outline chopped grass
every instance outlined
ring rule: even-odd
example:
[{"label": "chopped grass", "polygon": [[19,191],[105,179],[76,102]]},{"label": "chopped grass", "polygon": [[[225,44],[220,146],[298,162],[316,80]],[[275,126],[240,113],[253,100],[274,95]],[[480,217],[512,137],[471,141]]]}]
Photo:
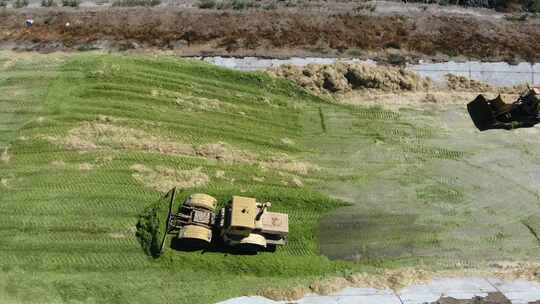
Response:
[{"label": "chopped grass", "polygon": [[[269,77],[262,73],[244,73],[218,68],[199,62],[172,58],[89,54],[65,56],[51,55],[8,58],[14,54],[0,54],[0,161],[0,290],[0,302],[13,303],[211,303],[231,297],[255,293],[268,287],[304,286],[325,276],[344,275],[377,267],[396,267],[419,264],[429,267],[475,266],[477,262],[505,259],[534,260],[539,244],[524,223],[538,231],[535,219],[539,207],[535,179],[518,179],[536,173],[537,137],[527,137],[527,130],[514,133],[519,144],[509,144],[496,133],[479,136],[460,120],[449,121],[463,109],[420,111],[405,109],[395,112],[376,107],[355,107],[328,103],[287,81]],[[169,249],[157,260],[146,254],[136,235],[138,215],[155,206],[169,185],[193,186],[178,193],[178,202],[193,192],[205,192],[224,202],[236,193],[272,202],[272,209],[290,215],[289,244],[276,252],[249,256],[210,252],[182,252]],[[185,181],[185,172],[196,172],[202,182]],[[532,161],[527,165],[516,165],[514,154]],[[158,232],[162,222],[146,222]],[[333,261],[322,254],[352,261]],[[144,248],[153,253],[157,243]],[[447,125],[458,124],[452,131]]]},{"label": "chopped grass", "polygon": [[[9,92],[4,102],[13,109],[1,126],[10,131],[2,134],[2,148],[9,147],[10,161],[1,163],[2,173],[8,180],[0,198],[2,207],[0,264],[2,271],[0,284],[9,291],[1,297],[8,302],[36,302],[27,295],[45,294],[35,299],[57,302],[135,303],[142,302],[208,303],[245,293],[254,293],[268,283],[280,280],[298,281],[340,271],[346,267],[344,263],[333,262],[318,254],[315,229],[321,215],[344,204],[289,182],[292,178],[303,179],[301,175],[275,164],[275,157],[298,158],[303,148],[283,143],[282,139],[298,140],[303,132],[300,122],[302,108],[321,100],[298,89],[288,82],[274,79],[262,74],[245,74],[212,67],[206,64],[169,58],[153,59],[144,57],[77,55],[51,66],[38,61],[31,73],[25,69],[30,64],[23,60],[1,74],[0,85]],[[273,210],[291,213],[291,235],[289,244],[275,254],[263,253],[256,256],[238,256],[212,252],[202,254],[167,250],[161,258],[154,260],[144,253],[135,236],[136,217],[164,194],[133,177],[138,163],[148,168],[169,168],[175,172],[198,170],[208,178],[208,186],[182,192],[180,196],[196,191],[209,193],[224,202],[234,194],[250,195],[273,202]],[[196,146],[223,142],[234,151],[248,151],[258,162],[230,160],[167,149],[174,140]],[[90,133],[79,130],[85,124],[99,124]],[[25,280],[28,271],[36,274],[28,284]],[[151,244],[144,249],[153,253],[157,244]],[[17,107],[34,112],[20,114]],[[260,182],[253,182],[254,176],[264,176]],[[161,142],[147,144],[148,150],[143,142],[152,140]],[[146,223],[158,230],[159,223]],[[103,128],[111,124],[118,128]]]}]

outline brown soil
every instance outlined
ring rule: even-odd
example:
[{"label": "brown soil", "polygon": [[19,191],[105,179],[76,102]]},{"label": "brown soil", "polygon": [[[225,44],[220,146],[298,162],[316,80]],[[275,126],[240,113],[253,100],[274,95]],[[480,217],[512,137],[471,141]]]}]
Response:
[{"label": "brown soil", "polygon": [[[289,56],[300,56],[312,54],[336,56],[375,57],[379,56],[394,62],[417,59],[421,57],[461,56],[486,60],[540,60],[537,47],[540,43],[540,28],[537,21],[514,22],[502,19],[479,18],[463,15],[439,15],[425,14],[413,17],[403,16],[385,16],[350,14],[332,14],[308,12],[272,11],[253,10],[238,12],[172,8],[151,9],[135,8],[81,9],[77,10],[59,9],[0,10],[0,44],[5,48],[46,51],[102,48],[107,49],[135,49],[142,48],[173,49],[182,55]],[[30,15],[34,18],[35,24],[31,29],[24,28],[24,20]]]}]

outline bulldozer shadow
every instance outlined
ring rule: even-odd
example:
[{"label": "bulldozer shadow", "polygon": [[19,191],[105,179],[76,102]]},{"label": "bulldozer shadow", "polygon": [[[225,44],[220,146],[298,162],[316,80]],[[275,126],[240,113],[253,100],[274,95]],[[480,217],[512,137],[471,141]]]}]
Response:
[{"label": "bulldozer shadow", "polygon": [[182,251],[190,252],[201,251],[208,247],[208,243],[204,241],[196,239],[183,239],[181,240],[177,238],[173,238],[171,241],[170,247],[175,250]]},{"label": "bulldozer shadow", "polygon": [[210,244],[204,241],[199,240],[195,239],[190,240],[184,239],[172,238],[170,245],[171,249],[180,251],[189,252],[195,252],[200,251],[201,254],[209,254],[213,253],[217,254],[246,255],[256,255],[260,252],[272,252],[276,250],[273,248],[263,248],[251,246],[232,247],[228,246],[222,241],[212,241]]}]

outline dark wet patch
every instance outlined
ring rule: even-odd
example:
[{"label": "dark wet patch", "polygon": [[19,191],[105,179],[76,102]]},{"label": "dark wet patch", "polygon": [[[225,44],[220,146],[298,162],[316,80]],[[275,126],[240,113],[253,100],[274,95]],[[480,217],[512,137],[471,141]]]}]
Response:
[{"label": "dark wet patch", "polygon": [[438,246],[440,241],[435,227],[417,223],[417,216],[409,214],[396,214],[368,211],[364,213],[356,207],[346,207],[326,216],[320,221],[318,234],[320,253],[332,259],[349,260],[359,262],[375,262],[387,258],[408,258],[416,256],[425,251]]},{"label": "dark wet patch", "polygon": [[[503,294],[499,292],[494,293],[490,293],[485,297],[475,297],[471,299],[457,299],[450,297],[443,297],[432,304],[512,304]],[[532,304],[534,303],[529,303]]]},{"label": "dark wet patch", "polygon": [[[438,300],[436,302],[432,302],[432,304],[511,304],[511,302],[505,295],[500,292],[496,292],[492,293],[488,293],[488,296],[484,297],[480,297],[478,296],[471,299],[457,299],[450,297],[442,297]],[[540,304],[540,300],[536,301],[527,303],[529,304]]]}]

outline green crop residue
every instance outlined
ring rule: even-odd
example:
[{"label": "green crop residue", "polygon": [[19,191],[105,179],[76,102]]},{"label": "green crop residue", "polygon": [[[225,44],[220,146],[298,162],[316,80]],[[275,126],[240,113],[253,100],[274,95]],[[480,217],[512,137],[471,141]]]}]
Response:
[{"label": "green crop residue", "polygon": [[[243,294],[253,294],[263,288],[291,283],[300,284],[320,276],[337,273],[349,267],[318,254],[316,230],[318,220],[326,213],[342,206],[342,202],[315,191],[308,186],[308,177],[318,172],[319,167],[303,158],[301,114],[309,108],[316,110],[323,100],[307,93],[286,81],[278,80],[261,73],[240,73],[193,61],[162,58],[98,55],[74,55],[56,60],[48,56],[35,56],[30,63],[23,60],[0,73],[2,113],[0,140],[1,153],[0,172],[0,205],[4,211],[0,217],[0,277],[9,278],[9,286],[0,286],[10,292],[0,294],[0,302],[12,303],[57,302],[150,303],[211,303]],[[233,195],[253,196],[262,201],[271,201],[273,210],[289,214],[291,234],[288,245],[273,253],[261,253],[255,256],[232,255],[221,252],[184,252],[171,249],[171,238],[165,239],[164,252],[159,251],[169,205],[158,200],[172,187],[179,188],[177,204],[192,192],[210,193],[224,203]],[[40,294],[31,299],[28,294]],[[206,286],[203,290],[192,286]]]},{"label": "green crop residue", "polygon": [[[539,169],[540,139],[523,132],[501,139],[499,132],[478,135],[471,130],[464,108],[437,109],[427,112],[344,105],[328,102],[285,80],[275,79],[263,73],[245,73],[215,67],[205,63],[162,56],[105,55],[101,54],[34,55],[13,60],[12,54],[0,53],[0,209],[0,291],[0,303],[213,303],[241,295],[250,295],[269,287],[305,286],[324,277],[387,267],[415,266],[448,268],[492,260],[535,260],[538,243],[531,244],[531,235],[538,230],[531,218],[527,230],[520,220],[538,212],[537,179],[529,177]],[[191,193],[209,193],[223,204],[233,195],[251,196],[272,203],[271,210],[288,213],[290,228],[289,243],[274,253],[264,252],[254,256],[238,255],[213,250],[190,252],[171,249],[172,237],[165,238],[164,251],[160,250],[168,204],[159,200],[173,186],[179,190],[173,209]],[[515,142],[527,143],[527,151],[513,148]]]}]

